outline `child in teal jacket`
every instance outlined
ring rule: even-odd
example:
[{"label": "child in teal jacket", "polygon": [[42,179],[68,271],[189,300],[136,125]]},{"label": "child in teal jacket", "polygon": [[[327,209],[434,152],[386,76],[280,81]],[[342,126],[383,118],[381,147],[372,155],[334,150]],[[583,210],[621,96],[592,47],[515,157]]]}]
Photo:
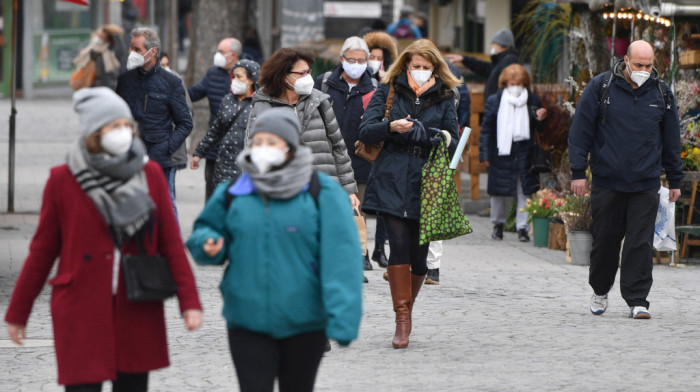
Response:
[{"label": "child in teal jacket", "polygon": [[239,155],[238,163],[244,172],[234,185],[224,183],[218,187],[195,222],[193,234],[186,244],[196,262],[203,265],[220,265],[228,262],[220,288],[224,301],[223,315],[227,322],[232,355],[242,390],[253,389],[263,383],[273,387],[275,376],[294,390],[312,389],[327,337],[345,346],[357,337],[362,309],[362,258],[357,231],[346,191],[326,174],[313,172],[310,149],[299,145],[300,125],[291,109],[274,109],[260,115],[251,133],[252,147]]}]

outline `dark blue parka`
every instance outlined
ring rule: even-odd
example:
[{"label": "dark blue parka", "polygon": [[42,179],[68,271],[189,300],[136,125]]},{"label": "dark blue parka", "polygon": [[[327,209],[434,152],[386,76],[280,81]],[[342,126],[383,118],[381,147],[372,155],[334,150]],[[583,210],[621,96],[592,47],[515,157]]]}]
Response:
[{"label": "dark blue parka", "polygon": [[319,75],[316,80],[315,88],[324,92],[330,96],[332,106],[351,160],[355,179],[357,183],[367,183],[372,164],[365,160],[356,156],[354,146],[359,137],[359,127],[364,111],[362,96],[374,90],[371,74],[367,71],[362,75],[357,85],[350,90],[348,84],[342,77],[342,65],[338,65],[332,71],[326,82],[328,89],[324,89],[322,85],[324,75]]},{"label": "dark blue parka", "polygon": [[512,47],[510,47],[505,51],[497,54],[491,55],[491,62],[486,62],[470,56],[463,56],[462,63],[472,71],[477,74],[487,79],[484,89],[484,98],[487,99],[498,91],[498,80],[500,75],[504,68],[512,64],[518,63],[518,51]]},{"label": "dark blue parka", "polygon": [[164,168],[169,168],[175,166],[172,160],[172,156],[183,143],[192,130],[192,118],[186,100],[184,85],[178,76],[163,69],[157,62],[154,67],[147,71],[140,67],[123,73],[119,78],[116,91],[128,104],[134,118],[138,123],[141,136],[145,143],[149,157],[157,162]]},{"label": "dark blue parka", "polygon": [[[623,75],[624,61],[620,60],[612,67],[613,77],[606,97],[599,103],[599,93],[606,77],[606,72],[594,77],[586,87],[578,104],[569,134],[569,156],[573,179],[584,179],[589,153],[593,184],[620,192],[638,192],[658,188],[663,167],[671,189],[679,189],[683,173],[681,158],[679,122],[674,96],[667,85],[658,79],[658,72],[653,68],[650,78],[635,91]],[[660,89],[665,90],[669,101],[667,107]]]},{"label": "dark blue parka", "polygon": [[488,178],[487,193],[492,196],[516,196],[516,176],[519,176],[522,183],[523,193],[527,196],[536,192],[539,187],[539,180],[531,170],[534,144],[534,132],[542,132],[543,122],[536,120],[536,110],[541,107],[539,98],[528,90],[528,98],[527,105],[530,122],[530,139],[512,144],[510,155],[499,156],[497,146],[497,117],[503,90],[501,89],[486,100],[484,115],[479,142],[479,161],[489,161],[490,165],[487,170]]},{"label": "dark blue parka", "polygon": [[[231,79],[230,72],[220,67],[212,66],[207,71],[205,75],[199,82],[188,88],[190,99],[194,102],[198,101],[206,97],[208,99],[210,111],[209,125],[210,129],[215,120],[223,97],[230,92],[231,84]],[[206,154],[206,159],[216,159],[218,152],[218,145]]]},{"label": "dark blue parka", "polygon": [[449,147],[450,155],[454,154],[458,140],[458,124],[453,91],[444,86],[441,79],[436,78],[436,84],[418,98],[408,84],[407,76],[405,72],[395,78],[395,96],[388,121],[383,121],[386,99],[390,89],[388,84],[382,84],[375,93],[365,113],[360,126],[360,140],[366,144],[376,144],[384,140],[385,146],[371,170],[362,207],[363,211],[369,213],[383,213],[407,219],[418,220],[420,216],[420,202],[421,168],[428,158],[411,155],[397,149],[413,150],[418,146],[423,152],[432,149],[429,141],[417,143],[410,138],[413,131],[401,134],[390,131],[390,122],[410,116],[421,121],[425,128],[432,127],[448,131],[452,139]]}]

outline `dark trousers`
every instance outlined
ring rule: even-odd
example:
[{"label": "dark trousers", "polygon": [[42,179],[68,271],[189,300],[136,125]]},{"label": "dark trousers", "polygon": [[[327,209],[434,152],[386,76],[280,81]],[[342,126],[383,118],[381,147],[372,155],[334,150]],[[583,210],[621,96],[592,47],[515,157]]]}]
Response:
[{"label": "dark trousers", "polygon": [[205,168],[204,172],[205,180],[205,201],[208,201],[211,196],[216,188],[216,184],[214,182],[214,176],[216,159],[205,159]]},{"label": "dark trousers", "polygon": [[271,336],[242,329],[230,329],[228,332],[230,348],[241,392],[272,392],[274,388],[274,380],[279,378],[279,392],[313,392],[316,375],[323,355],[326,342],[325,331],[318,331],[300,334],[284,339],[275,339]]},{"label": "dark trousers", "polygon": [[[658,188],[641,192],[627,193],[619,192],[593,185],[591,199],[593,218],[591,229],[593,238],[589,274],[589,284],[597,295],[607,294],[614,282],[618,267],[620,266],[620,281],[621,295],[629,306],[644,306],[648,308],[649,304],[646,298],[651,288],[653,263],[652,259],[654,227],[659,201]],[[624,243],[620,264],[620,247],[624,237]]]},{"label": "dark trousers", "polygon": [[[113,392],[146,392],[148,389],[148,373],[123,373],[119,372],[117,375],[117,380],[113,381]],[[95,383],[91,384],[84,384],[65,386],[65,392],[100,392],[102,389],[102,383]]]},{"label": "dark trousers", "polygon": [[378,215],[376,219],[375,243],[375,247],[384,245],[387,239],[386,225],[385,225],[383,217]]},{"label": "dark trousers", "polygon": [[427,273],[427,257],[429,248],[429,244],[419,245],[419,220],[415,220],[405,219],[390,215],[382,214],[386,227],[391,251],[388,261],[390,265],[401,265],[410,264],[412,273],[416,275],[423,275]]}]

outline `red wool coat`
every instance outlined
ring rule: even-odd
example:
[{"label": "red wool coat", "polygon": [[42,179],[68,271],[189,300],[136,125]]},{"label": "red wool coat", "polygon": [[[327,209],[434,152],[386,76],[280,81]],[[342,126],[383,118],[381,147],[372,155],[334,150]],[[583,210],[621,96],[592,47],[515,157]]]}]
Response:
[{"label": "red wool coat", "polygon": [[[8,323],[26,325],[34,302],[41,290],[57,257],[59,261],[56,276],[48,282],[52,286],[51,309],[58,368],[58,383],[64,385],[101,382],[105,380],[115,380],[117,372],[145,372],[169,366],[163,304],[159,302],[130,302],[126,299],[123,276],[121,270],[116,297],[112,293],[112,283],[114,247],[108,227],[93,202],[81,188],[65,164],[52,169],[44,191],[38,227],[30,246],[29,253],[15,287],[5,318]],[[151,197],[156,207],[152,240],[145,243],[148,254],[159,253],[168,259],[178,290],[177,294],[181,311],[201,308],[192,271],[186,257],[164,177],[158,164],[150,160],[144,167]],[[121,253],[135,253],[135,249],[123,247]]]}]

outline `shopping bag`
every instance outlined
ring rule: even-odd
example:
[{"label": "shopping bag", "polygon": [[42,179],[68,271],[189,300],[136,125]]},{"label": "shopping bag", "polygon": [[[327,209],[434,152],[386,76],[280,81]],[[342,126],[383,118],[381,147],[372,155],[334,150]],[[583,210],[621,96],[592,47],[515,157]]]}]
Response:
[{"label": "shopping bag", "polygon": [[660,187],[659,192],[660,199],[655,222],[653,245],[657,251],[677,251],[675,231],[675,202],[669,202],[669,189],[664,187]]},{"label": "shopping bag", "polygon": [[432,241],[447,240],[471,233],[472,228],[459,203],[459,197],[454,179],[455,171],[449,168],[449,155],[444,135],[440,131],[441,143],[433,148],[427,161],[422,168],[421,189],[421,207],[419,237],[420,246]]},{"label": "shopping bag", "polygon": [[367,233],[365,220],[358,208],[353,208],[354,215],[354,219],[358,229],[358,233],[360,240],[362,248],[362,254],[365,255],[367,254]]},{"label": "shopping bag", "polygon": [[93,85],[96,75],[96,62],[92,59],[83,67],[75,70],[72,74],[70,78],[70,86],[76,91],[83,88],[90,87]]}]

